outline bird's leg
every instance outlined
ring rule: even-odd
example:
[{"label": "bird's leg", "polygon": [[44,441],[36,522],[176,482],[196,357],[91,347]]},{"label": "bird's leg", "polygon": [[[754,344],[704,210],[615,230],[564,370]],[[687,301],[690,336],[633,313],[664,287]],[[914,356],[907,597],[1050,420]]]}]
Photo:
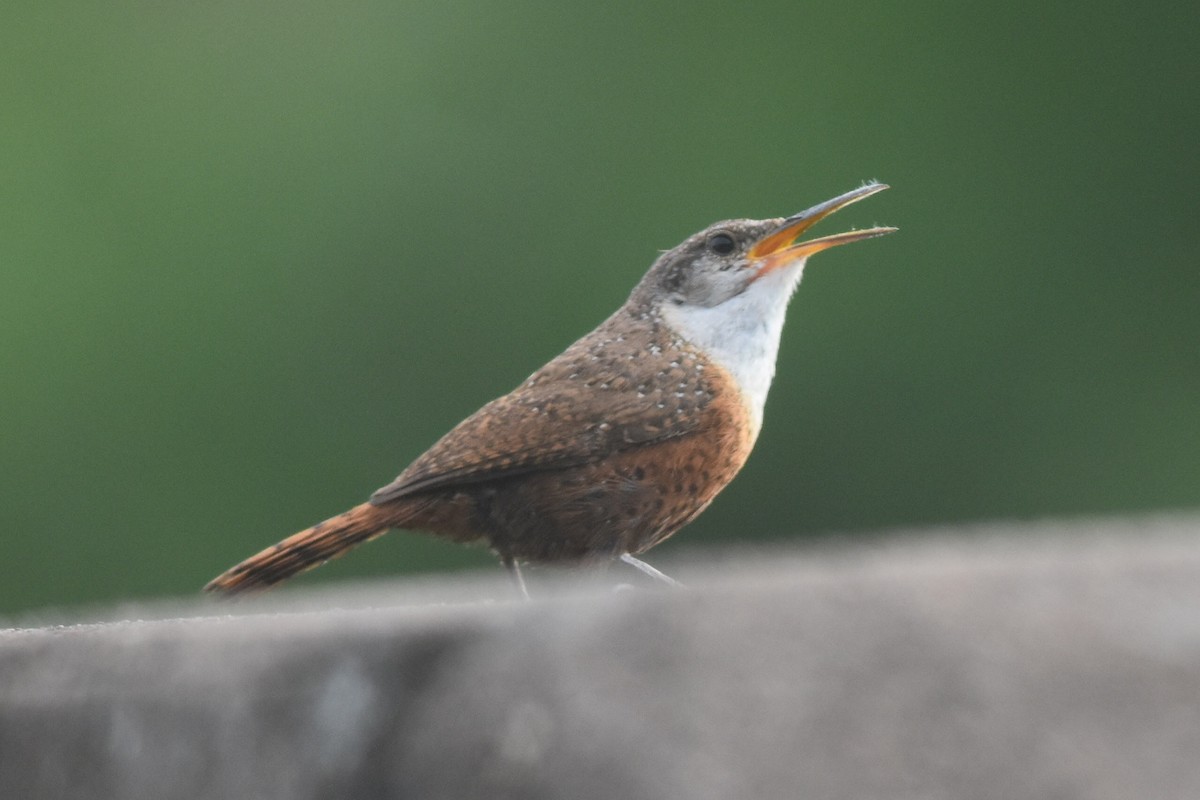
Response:
[{"label": "bird's leg", "polygon": [[621,561],[634,567],[651,577],[660,581],[673,588],[684,588],[683,584],[668,576],[654,567],[634,557],[633,555],[626,553],[619,557]]},{"label": "bird's leg", "polygon": [[506,555],[501,557],[502,563],[508,571],[515,587],[522,597],[527,601],[531,599],[518,564],[514,557]]}]

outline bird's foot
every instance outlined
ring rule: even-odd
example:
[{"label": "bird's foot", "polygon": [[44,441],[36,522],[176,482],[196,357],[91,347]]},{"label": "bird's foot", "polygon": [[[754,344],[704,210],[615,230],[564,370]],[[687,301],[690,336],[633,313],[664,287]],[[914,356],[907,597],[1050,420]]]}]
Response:
[{"label": "bird's foot", "polygon": [[518,563],[513,557],[507,556],[502,556],[502,562],[513,581],[514,587],[523,599],[527,601],[531,599],[524,580]]},{"label": "bird's foot", "polygon": [[664,573],[652,566],[638,559],[630,554],[626,553],[619,557],[621,561],[634,567],[651,577],[673,588],[685,588],[682,583],[668,576]]}]

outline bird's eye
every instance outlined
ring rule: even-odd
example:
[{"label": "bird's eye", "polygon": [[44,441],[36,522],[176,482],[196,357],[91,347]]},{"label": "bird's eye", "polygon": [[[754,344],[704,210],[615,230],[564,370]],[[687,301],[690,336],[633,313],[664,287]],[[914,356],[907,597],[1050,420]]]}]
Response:
[{"label": "bird's eye", "polygon": [[719,255],[727,255],[731,253],[735,250],[736,244],[732,236],[726,233],[716,233],[709,237],[707,244],[708,248],[713,252]]}]

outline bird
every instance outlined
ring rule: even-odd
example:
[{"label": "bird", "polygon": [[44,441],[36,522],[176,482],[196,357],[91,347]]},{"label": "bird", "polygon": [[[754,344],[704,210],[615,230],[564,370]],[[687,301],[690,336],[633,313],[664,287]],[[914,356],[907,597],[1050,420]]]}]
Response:
[{"label": "bird", "polygon": [[499,557],[520,595],[529,598],[521,564],[589,565],[621,561],[670,586],[678,583],[638,557],[694,520],[743,467],[761,430],[765,400],[772,381],[787,307],[809,257],[829,248],[894,232],[894,227],[872,227],[800,241],[813,224],[844,207],[888,188],[884,183],[871,182],[786,218],[728,220],[715,223],[661,254],[617,311],[502,397],[493,400],[458,424],[365,502],[287,538],[228,569],[207,584],[205,590],[225,595],[268,588],[394,529],[422,530],[461,543],[484,543]]}]

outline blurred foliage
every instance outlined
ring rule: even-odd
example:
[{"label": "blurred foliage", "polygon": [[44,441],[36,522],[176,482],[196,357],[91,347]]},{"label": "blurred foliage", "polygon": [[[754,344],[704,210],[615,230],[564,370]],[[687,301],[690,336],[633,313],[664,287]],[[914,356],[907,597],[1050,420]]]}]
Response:
[{"label": "blurred foliage", "polygon": [[[0,610],[194,591],[216,572],[274,540],[364,499],[468,412],[512,386],[616,308],[657,253],[718,218],[785,215],[876,177],[895,187],[821,225],[821,233],[876,223],[899,225],[901,233],[816,257],[792,306],[763,435],[748,467],[706,515],[664,547],[992,518],[1116,513],[1200,504],[1200,273],[1196,259],[1198,81],[1195,10],[1142,12],[1127,4],[783,3],[464,3],[323,2],[13,3],[0,30],[0,335]],[[310,581],[490,563],[487,553],[398,534],[304,579]]]}]

